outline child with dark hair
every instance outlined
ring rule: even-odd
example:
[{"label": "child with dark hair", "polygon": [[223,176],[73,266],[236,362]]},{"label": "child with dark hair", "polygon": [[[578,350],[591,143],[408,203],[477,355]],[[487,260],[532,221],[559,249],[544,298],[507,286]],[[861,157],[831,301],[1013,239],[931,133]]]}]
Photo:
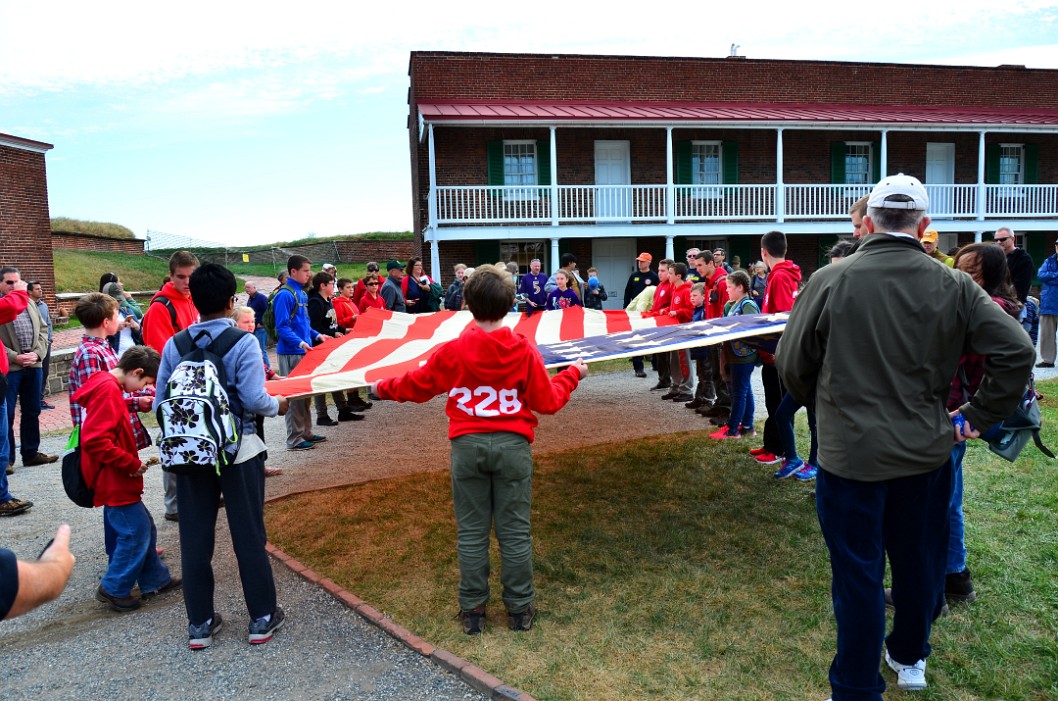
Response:
[{"label": "child with dark hair", "polygon": [[460,572],[458,597],[464,633],[475,635],[483,631],[489,594],[489,555],[490,533],[495,527],[502,563],[501,582],[511,630],[530,630],[536,615],[530,530],[532,463],[531,446],[537,419],[533,412],[553,414],[563,407],[588,370],[581,360],[550,378],[539,353],[529,340],[502,324],[515,299],[513,282],[508,274],[485,265],[468,278],[464,288],[464,301],[476,320],[460,336],[437,350],[423,366],[400,377],[380,381],[372,386],[380,398],[424,402],[446,392],[451,443],[451,479],[458,536],[457,549]]},{"label": "child with dark hair", "polygon": [[[321,345],[323,337],[331,338],[344,336],[346,329],[338,324],[336,312],[331,300],[334,293],[334,279],[329,273],[321,272],[313,276],[308,294],[308,310],[310,322],[313,331],[318,334],[314,346]],[[363,416],[352,411],[343,391],[337,391],[331,393],[338,411],[337,422],[328,415],[326,394],[314,395],[313,401],[317,417],[316,423],[320,426],[335,426],[339,422],[363,420]]]},{"label": "child with dark hair", "polygon": [[153,519],[142,501],[143,477],[150,463],[141,462],[123,394],[136,392],[153,383],[159,367],[159,353],[152,348],[139,345],[129,348],[111,371],[94,373],[74,394],[75,401],[83,407],[85,414],[80,428],[81,468],[85,483],[94,490],[93,505],[104,507],[103,518],[108,567],[96,592],[96,598],[118,612],[133,611],[141,605],[140,599],[132,596],[132,589],[138,583],[141,596],[148,597],[180,586],[182,580],[172,576],[156,550],[157,531]]},{"label": "child with dark hair", "polygon": [[569,288],[570,275],[565,270],[559,269],[554,275],[557,287],[547,296],[546,309],[551,310],[563,309],[575,306],[583,306],[580,299],[574,290]]},{"label": "child with dark hair", "polygon": [[[287,399],[270,397],[264,390],[264,367],[259,344],[252,334],[236,330],[241,336],[222,358],[229,406],[238,426],[240,445],[233,462],[219,469],[175,475],[181,516],[179,522],[184,579],[185,606],[189,621],[189,649],[207,648],[222,625],[221,615],[214,610],[214,579],[212,566],[218,505],[222,497],[250,620],[248,641],[252,644],[269,642],[286,617],[277,603],[271,566],[265,549],[266,535],[263,517],[265,445],[255,433],[255,415],[274,416],[287,411]],[[206,348],[236,324],[231,317],[236,286],[234,275],[221,265],[206,263],[193,272],[189,280],[190,293],[202,320],[184,331],[195,346]],[[175,341],[165,345],[158,374],[158,386],[164,388],[181,358]]]},{"label": "child with dark hair", "polygon": [[[753,419],[754,413],[754,398],[751,384],[752,374],[758,358],[756,347],[745,340],[734,340],[724,344],[725,355],[731,377],[732,397],[732,405],[730,417],[727,424],[708,436],[713,439],[737,439],[744,435],[755,435]],[[727,274],[726,281],[729,301],[725,307],[725,317],[760,313],[760,308],[749,296],[751,285],[749,277],[745,271],[740,270]]]}]

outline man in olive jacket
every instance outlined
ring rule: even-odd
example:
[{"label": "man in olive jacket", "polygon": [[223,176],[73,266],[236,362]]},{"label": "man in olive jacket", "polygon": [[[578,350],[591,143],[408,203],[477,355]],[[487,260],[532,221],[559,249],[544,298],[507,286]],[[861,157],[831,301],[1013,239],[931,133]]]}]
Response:
[{"label": "man in olive jacket", "polygon": [[[815,403],[820,447],[816,502],[820,525],[831,557],[833,602],[838,631],[837,653],[829,672],[834,698],[881,699],[886,684],[878,669],[886,623],[883,581],[886,554],[890,559],[895,610],[892,632],[885,639],[885,658],[902,690],[924,689],[931,624],[942,606],[952,473],[952,443],[970,438],[1011,414],[1025,388],[1036,355],[1026,333],[966,274],[937,264],[924,254],[919,240],[929,224],[927,195],[919,180],[902,174],[886,178],[871,191],[865,223],[868,232],[854,255],[814,273],[795,304],[775,357],[785,387],[798,401]],[[985,378],[974,398],[960,410],[970,429],[954,428],[944,404],[963,352],[986,355]]]}]

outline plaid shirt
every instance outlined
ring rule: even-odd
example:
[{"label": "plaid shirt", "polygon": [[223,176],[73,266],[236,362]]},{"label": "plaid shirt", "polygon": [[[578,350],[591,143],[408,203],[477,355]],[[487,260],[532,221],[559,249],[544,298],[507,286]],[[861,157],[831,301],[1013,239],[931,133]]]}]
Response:
[{"label": "plaid shirt", "polygon": [[[117,365],[119,358],[106,339],[84,335],[72,361],[69,378],[70,409],[72,422],[75,427],[79,426],[83,418],[83,408],[72,400],[73,395],[88,379],[93,373],[109,371]],[[129,416],[138,449],[142,449],[151,445],[151,440],[137,413],[137,396],[125,392],[124,396],[129,410]]]}]

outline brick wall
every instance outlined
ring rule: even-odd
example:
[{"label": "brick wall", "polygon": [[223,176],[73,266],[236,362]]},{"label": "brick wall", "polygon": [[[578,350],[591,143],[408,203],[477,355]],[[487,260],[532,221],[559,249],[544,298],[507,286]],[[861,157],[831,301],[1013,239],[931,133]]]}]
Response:
[{"label": "brick wall", "polygon": [[[45,157],[44,153],[12,146],[0,142],[0,265],[11,265],[19,267],[23,280],[41,280],[49,306],[54,304],[54,275],[50,234],[50,222]],[[35,144],[40,147],[51,147],[45,144]]]},{"label": "brick wall", "polygon": [[145,241],[140,239],[134,239],[98,236],[89,235],[71,232],[53,232],[51,234],[51,244],[53,249],[66,249],[99,252],[114,252],[143,255]]}]

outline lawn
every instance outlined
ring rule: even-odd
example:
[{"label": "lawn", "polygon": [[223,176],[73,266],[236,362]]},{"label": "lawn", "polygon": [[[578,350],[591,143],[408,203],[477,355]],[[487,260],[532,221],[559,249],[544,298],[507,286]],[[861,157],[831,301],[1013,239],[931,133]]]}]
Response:
[{"label": "lawn", "polygon": [[[268,505],[266,515],[270,540],[428,640],[467,659],[543,701],[594,699],[825,699],[829,693],[826,674],[836,644],[829,597],[829,566],[816,519],[810,484],[777,481],[747,456],[742,442],[713,443],[697,432],[545,455],[537,458],[534,485],[534,562],[541,615],[532,632],[517,635],[507,630],[499,596],[498,557],[494,547],[493,598],[487,632],[474,638],[462,634],[456,616],[455,530],[447,473],[431,473],[294,496]],[[1030,446],[1015,466],[993,457],[982,444],[973,444],[966,458],[966,513],[969,560],[981,598],[970,606],[957,606],[934,630],[928,689],[918,699],[1052,699],[1058,697],[1058,585],[1058,498],[1054,464]],[[1044,400],[1045,442],[1058,445],[1058,403]],[[904,698],[887,671],[888,699]],[[1044,394],[1058,394],[1058,381],[1039,385]]]},{"label": "lawn", "polygon": [[56,293],[98,291],[100,277],[107,272],[115,272],[128,291],[146,291],[159,289],[163,278],[169,273],[167,260],[141,255],[110,252],[91,252],[66,249],[55,249],[53,253]]}]

